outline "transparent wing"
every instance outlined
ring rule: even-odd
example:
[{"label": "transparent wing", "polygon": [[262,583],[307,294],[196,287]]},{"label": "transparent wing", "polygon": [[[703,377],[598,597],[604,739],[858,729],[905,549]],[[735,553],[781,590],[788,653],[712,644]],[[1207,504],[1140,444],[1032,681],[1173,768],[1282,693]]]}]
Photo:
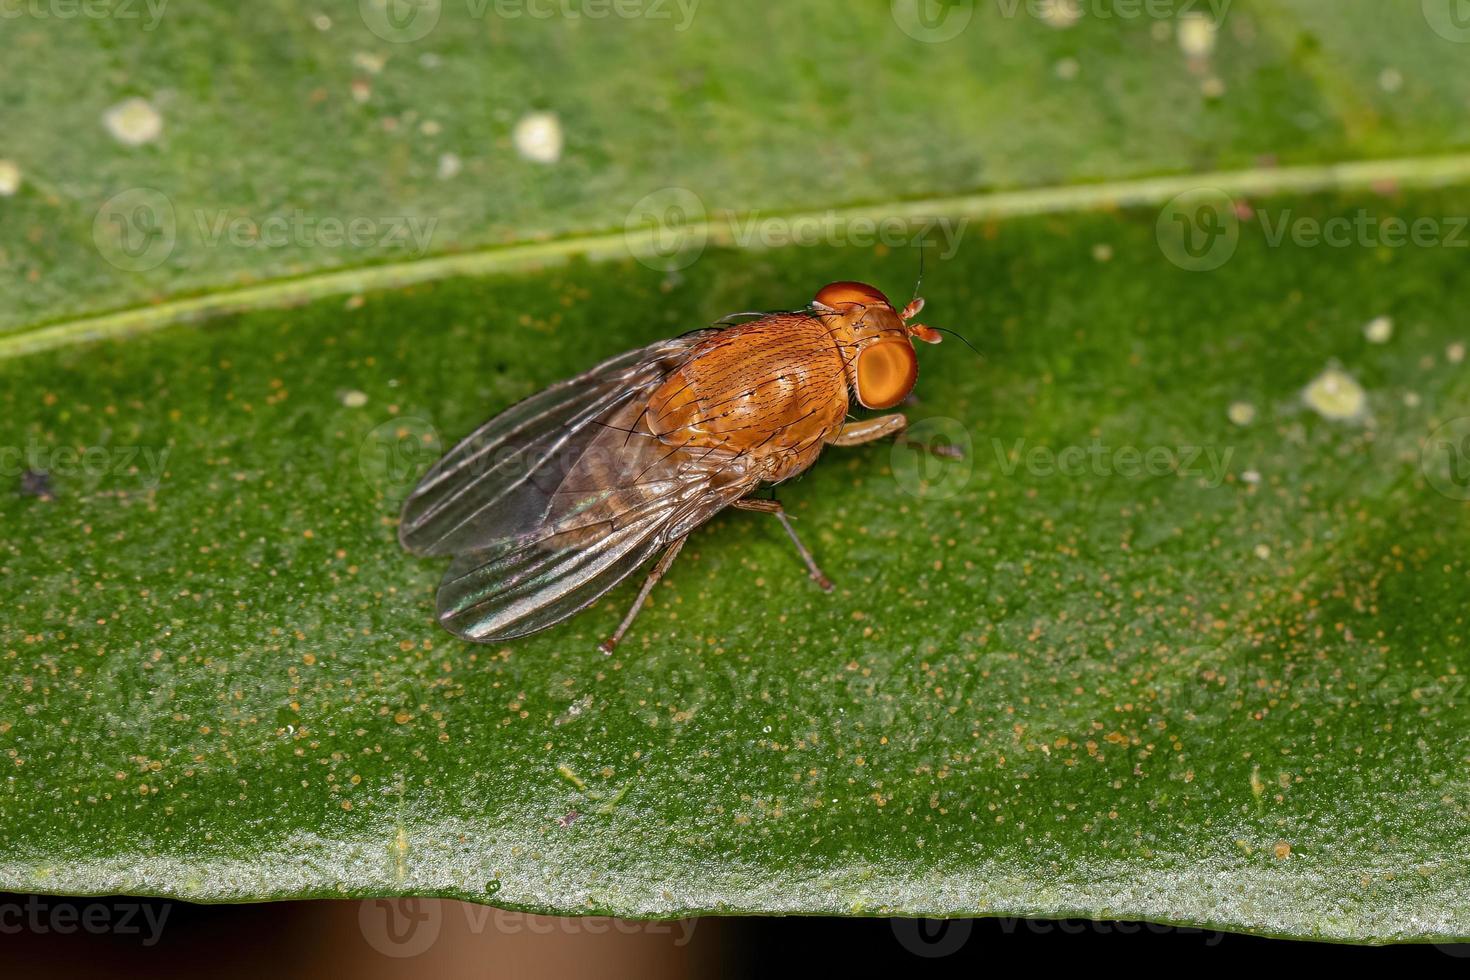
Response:
[{"label": "transparent wing", "polygon": [[546,502],[547,514],[535,528],[455,559],[439,588],[438,611],[441,624],[463,638],[486,643],[521,636],[564,620],[602,596],[663,549],[754,488],[759,482],[738,453],[668,446],[642,428],[642,400],[611,410]]},{"label": "transparent wing", "polygon": [[607,419],[651,391],[683,361],[692,347],[714,331],[701,331],[622,354],[579,376],[551,386],[498,414],[452,449],[430,469],[404,503],[399,530],[400,544],[412,553],[424,555],[458,554],[491,548],[541,527],[548,518],[554,493],[591,444],[603,431]]}]

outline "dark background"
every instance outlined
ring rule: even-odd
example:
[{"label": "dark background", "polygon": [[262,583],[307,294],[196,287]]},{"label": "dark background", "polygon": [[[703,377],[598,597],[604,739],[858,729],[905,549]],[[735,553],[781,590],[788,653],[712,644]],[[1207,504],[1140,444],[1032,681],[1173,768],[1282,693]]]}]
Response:
[{"label": "dark background", "polygon": [[[918,971],[975,976],[991,971],[1047,968],[1088,956],[1090,964],[1117,962],[1135,969],[1189,961],[1226,968],[1263,964],[1319,969],[1351,964],[1360,969],[1388,963],[1436,972],[1470,967],[1470,947],[1418,945],[1377,948],[1279,941],[1194,929],[1135,923],[1000,919],[954,921],[814,918],[708,918],[682,923],[638,923],[619,920],[541,918],[434,899],[392,910],[352,900],[218,906],[159,900],[0,895],[0,976],[215,977],[318,977],[332,973],[364,978],[430,977],[603,978],[756,977],[780,967],[803,971]],[[400,916],[395,943],[380,926],[391,910]],[[149,923],[162,923],[155,940]]]}]

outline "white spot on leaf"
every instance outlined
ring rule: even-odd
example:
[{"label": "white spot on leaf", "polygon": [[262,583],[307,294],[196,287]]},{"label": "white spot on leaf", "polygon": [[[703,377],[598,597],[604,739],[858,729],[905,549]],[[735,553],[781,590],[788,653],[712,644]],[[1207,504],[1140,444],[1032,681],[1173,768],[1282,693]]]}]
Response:
[{"label": "white spot on leaf", "polygon": [[22,176],[19,167],[12,161],[0,158],[0,197],[8,197],[14,195],[20,188]]},{"label": "white spot on leaf", "polygon": [[1386,344],[1392,337],[1394,325],[1393,320],[1387,316],[1378,316],[1363,327],[1364,336],[1370,343],[1379,344]]},{"label": "white spot on leaf", "polygon": [[513,132],[513,139],[516,150],[523,158],[535,162],[549,164],[557,162],[560,158],[563,146],[563,132],[558,116],[549,112],[536,112],[524,116],[516,125]]},{"label": "white spot on leaf", "polygon": [[1303,389],[1303,399],[1306,405],[1326,419],[1337,421],[1348,421],[1362,418],[1366,408],[1366,394],[1361,385],[1351,376],[1337,366],[1330,366]]},{"label": "white spot on leaf", "polygon": [[126,100],[107,110],[103,116],[104,126],[115,139],[128,146],[140,146],[154,141],[161,135],[163,124],[162,116],[152,104],[143,98],[134,97]]},{"label": "white spot on leaf", "polygon": [[1198,59],[1208,58],[1213,52],[1215,47],[1217,27],[1213,20],[1199,13],[1191,13],[1179,18],[1178,41],[1181,49],[1188,57]]},{"label": "white spot on leaf", "polygon": [[379,54],[358,51],[352,57],[352,63],[358,69],[372,75],[378,75],[386,64],[386,57]]},{"label": "white spot on leaf", "polygon": [[1059,29],[1069,28],[1078,22],[1082,15],[1082,9],[1077,0],[1047,0],[1041,11],[1042,20],[1050,26]]}]

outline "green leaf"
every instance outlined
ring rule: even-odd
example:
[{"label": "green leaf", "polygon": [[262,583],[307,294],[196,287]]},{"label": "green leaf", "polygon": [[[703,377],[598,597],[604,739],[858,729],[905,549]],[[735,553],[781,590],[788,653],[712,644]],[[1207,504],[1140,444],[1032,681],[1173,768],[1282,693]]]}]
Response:
[{"label": "green leaf", "polygon": [[[200,3],[137,38],[120,23],[21,22],[14,48],[28,70],[0,130],[19,133],[20,193],[0,201],[8,335],[0,339],[0,643],[1,889],[170,895],[197,901],[434,894],[540,911],[656,917],[705,912],[1119,917],[1358,942],[1470,938],[1467,750],[1467,336],[1461,300],[1469,196],[1463,124],[1437,100],[1464,96],[1463,52],[1404,1],[1371,54],[1359,7],[1332,21],[1308,4],[1254,2],[1232,12],[1205,74],[1147,20],[1059,27],[980,4],[962,40],[927,45],[905,37],[884,8],[781,5],[772,22],[703,6],[687,38],[654,23],[516,24],[451,16],[419,43],[375,42],[350,3],[332,8],[329,31]],[[974,219],[928,253],[925,320],[967,336],[921,352],[915,435],[965,443],[959,463],[884,444],[828,453],[780,495],[838,589],[818,592],[769,518],[731,513],[696,534],[614,657],[595,649],[633,600],[633,583],[561,627],[513,644],[471,647],[437,629],[432,599],[444,562],[407,557],[395,543],[397,503],[439,449],[510,403],[615,353],[743,310],[793,307],[830,279],[865,278],[904,298],[918,266],[915,250],[823,239],[820,248],[732,249],[722,208],[830,219],[896,215]],[[100,201],[151,180],[178,211],[442,217],[433,248],[464,253],[417,264],[383,249],[235,249],[180,236],[167,263],[134,276],[106,264],[90,239]],[[623,217],[643,194],[677,183],[705,201],[712,247],[677,273],[621,258]],[[163,102],[166,140],[121,151],[95,120],[130,93]],[[525,110],[559,112],[569,144],[555,167],[520,160],[505,141]],[[352,53],[391,53],[363,107],[351,102]],[[437,156],[458,146],[472,181],[437,183]],[[1295,167],[1167,178],[1168,171],[1246,167],[1268,152]],[[54,321],[147,298],[167,301],[100,320]],[[851,57],[812,57],[821,36]],[[1394,155],[1356,168],[1317,163]],[[1403,86],[1381,85],[1389,57]]]},{"label": "green leaf", "polygon": [[[1465,48],[1432,32],[1417,0],[1345,0],[1336,4],[1163,0],[1164,19],[1141,15],[1142,2],[1122,0],[1119,17],[1089,14],[1065,28],[1036,14],[1051,8],[1040,0],[958,0],[947,24],[964,25],[957,37],[935,43],[909,12],[919,0],[846,4],[838,15],[825,0],[784,0],[753,16],[740,4],[644,2],[650,16],[555,19],[495,15],[518,4],[441,0],[432,31],[412,42],[372,11],[391,0],[240,4],[227,0],[171,5],[114,2],[118,15],[7,19],[8,96],[0,104],[1,155],[19,168],[21,187],[0,213],[0,331],[278,277],[623,228],[648,195],[673,186],[692,190],[708,214],[817,210],[838,205],[1249,166],[1267,158],[1283,165],[1429,153],[1467,145]],[[516,123],[535,111],[555,113],[565,134],[564,158],[554,167],[523,160],[512,139]],[[123,145],[103,123],[110,109],[139,98],[160,115],[159,135],[141,146]],[[1181,51],[1179,14],[1223,13],[1210,57],[1190,58]],[[1406,82],[1392,97],[1379,88],[1379,73],[1394,65]],[[446,154],[460,161],[455,177],[442,168]],[[371,229],[349,236],[349,223],[362,218]]]},{"label": "green leaf", "polygon": [[[0,887],[165,893],[198,900],[433,893],[549,911],[671,916],[693,911],[1105,915],[1354,940],[1466,936],[1465,913],[1465,505],[1421,447],[1439,422],[1470,413],[1454,284],[1464,256],[1452,248],[1273,249],[1253,226],[1228,264],[1208,276],[1177,269],[1160,257],[1153,211],[1017,220],[929,273],[929,320],[972,336],[984,360],[954,342],[925,352],[916,415],[970,440],[968,461],[933,465],[901,447],[833,451],[782,496],[839,589],[830,596],[813,589],[777,527],[756,514],[732,515],[699,532],[614,658],[595,650],[632,597],[629,587],[559,629],[504,647],[468,647],[435,629],[431,598],[442,563],[407,558],[394,543],[395,509],[424,434],[455,439],[492,411],[603,356],[741,307],[789,305],[840,274],[891,282],[908,264],[854,249],[708,255],[675,284],[633,263],[435,285],[346,306],[336,301],[3,362],[4,443],[38,448],[56,499],[4,499],[5,727],[13,768],[1,797]],[[1368,205],[1380,218],[1464,214],[1470,199],[1461,192],[1407,198],[1266,200],[1267,211],[1320,220]],[[1362,420],[1329,421],[1303,401],[1303,388],[1334,363],[1367,391]],[[1383,313],[1397,325],[1389,344],[1367,343],[1361,327]],[[94,464],[63,465],[62,447],[105,447]],[[161,470],[125,453],[133,445],[168,456]],[[1255,406],[1250,425],[1227,420],[1233,401]],[[1127,446],[1169,458],[1128,464]]]}]

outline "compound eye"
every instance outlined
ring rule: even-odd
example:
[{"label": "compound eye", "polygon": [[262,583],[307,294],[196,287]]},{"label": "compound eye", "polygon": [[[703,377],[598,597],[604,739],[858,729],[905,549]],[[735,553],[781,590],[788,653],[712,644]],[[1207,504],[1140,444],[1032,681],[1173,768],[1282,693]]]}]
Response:
[{"label": "compound eye", "polygon": [[822,288],[815,297],[816,303],[838,310],[855,305],[864,305],[881,304],[887,306],[891,305],[885,295],[874,287],[863,283],[850,281],[833,282]]},{"label": "compound eye", "polygon": [[907,397],[916,382],[918,371],[917,357],[911,344],[905,341],[885,341],[874,344],[862,351],[857,360],[857,392],[859,400],[865,408],[882,409],[893,407]]}]

